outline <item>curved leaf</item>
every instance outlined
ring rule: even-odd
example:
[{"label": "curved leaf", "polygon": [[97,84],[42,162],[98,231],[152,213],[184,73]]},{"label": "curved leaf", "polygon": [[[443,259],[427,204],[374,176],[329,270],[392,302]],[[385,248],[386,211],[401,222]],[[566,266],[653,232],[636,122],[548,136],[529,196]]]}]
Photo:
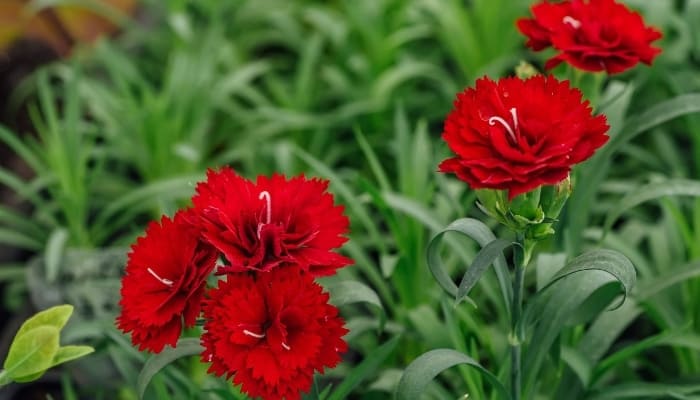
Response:
[{"label": "curved leaf", "polygon": [[473,262],[468,268],[464,274],[457,291],[456,298],[456,303],[460,303],[468,294],[477,282],[483,273],[498,257],[503,255],[503,251],[507,248],[513,245],[513,242],[501,239],[496,239],[482,248],[476,256]]},{"label": "curved leaf", "polygon": [[340,307],[344,305],[362,302],[376,306],[379,310],[383,310],[383,307],[379,298],[375,291],[370,287],[358,281],[342,281],[327,285],[327,289],[331,297],[330,302],[337,307]]},{"label": "curved leaf", "polygon": [[474,359],[462,353],[452,349],[436,349],[423,354],[413,361],[405,370],[398,385],[396,395],[397,400],[411,400],[418,399],[428,384],[441,372],[451,367],[461,364],[465,364],[478,370],[492,385],[502,399],[511,399],[505,387],[499,381],[497,377],[483,367]]},{"label": "curved leaf", "polygon": [[[596,250],[575,258],[561,270],[554,277],[532,300],[525,311],[522,328],[534,323],[534,329],[524,360],[524,379],[526,395],[534,390],[537,375],[546,355],[564,327],[573,320],[581,322],[602,311],[620,294],[626,297],[629,293],[636,280],[636,273],[630,261],[620,253],[608,250]],[[574,275],[576,279],[567,279]]]},{"label": "curved leaf", "polygon": [[636,282],[636,272],[632,264],[627,257],[616,251],[603,249],[588,252],[574,259],[558,272],[554,276],[540,291],[543,291],[550,287],[559,280],[569,275],[588,270],[598,270],[606,272],[613,276],[623,287],[623,298],[620,305],[629,294]]},{"label": "curved leaf", "polygon": [[[445,233],[452,232],[456,232],[468,237],[476,241],[483,246],[495,241],[496,237],[488,227],[480,221],[472,218],[463,218],[453,222],[443,230],[439,232],[430,240],[427,250],[427,260],[429,269],[441,287],[451,295],[457,297],[459,289],[449,276],[440,258],[438,245]],[[496,256],[493,262],[494,267],[505,302],[508,315],[511,315],[512,291],[508,269],[504,256],[501,254]]]},{"label": "curved leaf", "polygon": [[186,338],[178,340],[176,348],[168,347],[161,352],[148,359],[144,365],[137,379],[137,388],[140,399],[143,399],[148,385],[155,374],[175,360],[182,357],[200,354],[203,350],[199,338]]},{"label": "curved leaf", "polygon": [[700,181],[684,179],[672,179],[661,182],[654,182],[640,187],[633,192],[626,194],[607,215],[604,226],[604,233],[608,231],[619,217],[628,210],[644,202],[668,196],[689,196],[700,197]]}]

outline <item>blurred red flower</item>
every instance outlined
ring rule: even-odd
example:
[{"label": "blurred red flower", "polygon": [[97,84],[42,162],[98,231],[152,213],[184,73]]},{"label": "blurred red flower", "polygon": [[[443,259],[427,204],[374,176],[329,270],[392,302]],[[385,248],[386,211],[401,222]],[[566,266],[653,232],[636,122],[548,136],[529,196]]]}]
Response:
[{"label": "blurred red flower", "polygon": [[352,260],[332,251],[348,240],[343,235],[347,233],[349,222],[343,211],[344,207],[334,205],[333,196],[327,192],[328,181],[300,176],[289,179],[277,174],[271,177],[259,176],[255,183],[237,175],[231,168],[225,167],[216,172],[209,169],[206,182],[199,183],[193,201],[196,218],[194,222],[202,227],[204,238],[220,250],[226,258],[227,265],[218,270],[223,273],[251,270],[267,271],[282,265],[298,265],[315,276],[330,275],[338,268],[351,264]]},{"label": "blurred red flower", "polygon": [[550,69],[565,61],[577,68],[591,72],[606,71],[610,74],[622,72],[641,62],[650,65],[655,56],[661,52],[660,48],[651,47],[652,42],[661,38],[663,33],[652,27],[647,27],[639,14],[628,9],[625,5],[612,0],[569,0],[558,3],[552,3],[546,0],[531,7],[533,18],[522,18],[517,21],[517,28],[529,38],[526,45],[536,51],[552,46],[559,52],[546,62],[545,68]]},{"label": "blurred red flower", "polygon": [[232,379],[248,395],[265,399],[291,400],[300,398],[300,392],[310,390],[314,370],[323,373],[325,368],[333,367],[341,361],[340,354],[346,351],[347,346],[342,337],[347,331],[337,309],[328,303],[329,297],[309,274],[297,267],[284,267],[265,272],[228,274],[225,279],[218,282],[218,287],[210,290],[203,312],[206,320],[202,342],[205,349],[202,354],[202,361],[211,363],[209,372]]},{"label": "blurred red flower", "polygon": [[125,275],[122,280],[121,297],[121,313],[117,318],[117,327],[126,333],[131,332],[132,343],[139,346],[140,351],[145,349],[159,353],[167,343],[174,347],[181,333],[183,325],[189,327],[194,326],[201,309],[202,299],[206,286],[206,278],[214,268],[218,254],[215,248],[199,240],[199,232],[186,221],[185,215],[188,211],[176,213],[174,221],[164,216],[159,223],[151,222],[146,229],[146,235],[138,238],[130,253]]},{"label": "blurred red flower", "polygon": [[443,161],[439,167],[441,172],[452,173],[475,189],[485,188],[507,190],[509,199],[545,184],[556,184],[568,176],[572,165],[584,161],[608,140],[606,119],[602,115],[594,117],[588,102],[582,102],[582,93],[577,89],[569,87],[569,81],[559,81],[552,76],[546,77],[540,75],[524,80],[516,78],[504,78],[495,82],[486,77],[477,81],[475,89],[469,88],[458,94],[453,109],[447,117],[444,126],[443,138],[456,156]]}]

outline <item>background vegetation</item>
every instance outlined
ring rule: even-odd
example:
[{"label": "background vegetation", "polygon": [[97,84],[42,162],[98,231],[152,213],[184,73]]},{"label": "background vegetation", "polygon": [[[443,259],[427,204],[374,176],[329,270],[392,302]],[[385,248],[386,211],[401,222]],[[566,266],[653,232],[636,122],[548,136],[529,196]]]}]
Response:
[{"label": "background vegetation", "polygon": [[[343,251],[357,262],[325,282],[338,301],[349,328],[347,361],[318,381],[320,392],[332,383],[329,398],[389,399],[405,366],[426,350],[443,347],[459,349],[499,375],[505,373],[508,322],[495,277],[488,274],[470,295],[479,308],[464,303],[455,307],[430,276],[424,260],[429,238],[457,217],[476,216],[507,237],[474,206],[474,196],[463,183],[435,171],[449,151],[440,138],[442,124],[456,93],[483,75],[495,77],[511,74],[521,59],[540,67],[546,56],[527,52],[513,22],[528,13],[529,0],[339,0],[329,1],[239,0],[235,1],[145,0],[134,17],[112,11],[104,14],[123,27],[116,37],[74,47],[71,56],[39,69],[15,86],[8,98],[0,139],[9,151],[0,171],[4,201],[0,209],[0,241],[5,246],[0,273],[3,313],[1,355],[21,322],[36,310],[63,303],[75,305],[75,314],[63,332],[66,343],[90,343],[97,352],[46,375],[38,384],[6,388],[7,398],[43,398],[136,399],[140,371],[146,360],[113,325],[126,250],[148,221],[185,205],[206,168],[229,164],[248,177],[276,172],[326,177],[351,219],[351,239]],[[663,53],[652,66],[609,78],[599,110],[607,114],[613,139],[594,159],[577,170],[574,194],[560,223],[557,238],[542,246],[526,274],[526,287],[531,292],[565,262],[591,247],[607,247],[624,253],[637,267],[638,283],[627,303],[584,324],[585,309],[569,316],[569,326],[548,352],[537,386],[537,399],[700,398],[700,116],[688,114],[700,106],[700,0],[626,1],[664,32]],[[240,399],[229,383],[208,376],[196,357],[184,358],[156,375],[146,392],[149,399]],[[445,372],[426,390],[426,399],[492,398],[490,387],[475,371],[459,367]],[[454,237],[447,265],[459,277],[480,246]]]}]

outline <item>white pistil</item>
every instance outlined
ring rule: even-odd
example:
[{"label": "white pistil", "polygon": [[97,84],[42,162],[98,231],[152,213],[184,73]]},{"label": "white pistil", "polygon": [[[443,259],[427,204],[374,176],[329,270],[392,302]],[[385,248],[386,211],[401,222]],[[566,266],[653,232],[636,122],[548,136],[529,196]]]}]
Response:
[{"label": "white pistil", "polygon": [[264,333],[260,334],[253,332],[250,331],[246,329],[244,329],[243,332],[244,335],[250,336],[256,338],[261,339],[265,337],[265,335]]},{"label": "white pistil", "polygon": [[260,238],[262,226],[271,222],[271,212],[272,214],[271,205],[271,197],[269,191],[262,191],[259,195],[259,200],[266,200],[266,221],[263,223],[259,223],[257,229],[257,233],[258,239]]},{"label": "white pistil", "polygon": [[571,26],[575,29],[579,29],[581,26],[582,25],[580,21],[570,16],[565,16],[562,20],[563,23]]},{"label": "white pistil", "polygon": [[288,351],[291,350],[291,347],[284,342],[281,343],[281,344],[284,349]]},{"label": "white pistil", "polygon": [[169,280],[170,279],[161,278],[154,270],[149,267],[147,270],[152,276],[165,285],[170,287],[171,286],[173,285],[173,281]]},{"label": "white pistil", "polygon": [[518,123],[517,112],[516,108],[511,108],[510,111],[514,124],[515,129],[513,129],[507,121],[502,118],[498,116],[489,117],[488,121],[489,125],[493,126],[497,123],[499,123],[506,129],[514,143],[517,143],[517,138],[515,133],[518,129]]}]

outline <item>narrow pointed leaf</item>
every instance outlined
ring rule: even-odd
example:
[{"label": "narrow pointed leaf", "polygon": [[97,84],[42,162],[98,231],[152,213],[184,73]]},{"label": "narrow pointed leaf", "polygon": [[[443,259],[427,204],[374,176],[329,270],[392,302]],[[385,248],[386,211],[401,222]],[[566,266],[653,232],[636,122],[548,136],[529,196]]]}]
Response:
[{"label": "narrow pointed leaf", "polygon": [[[428,245],[427,252],[427,260],[429,269],[441,287],[451,295],[457,297],[459,289],[457,285],[451,279],[440,257],[438,245],[442,239],[445,233],[452,232],[459,233],[476,241],[481,245],[485,246],[497,239],[492,231],[484,224],[480,221],[470,218],[463,218],[453,222],[444,229],[436,234],[431,240]],[[507,265],[505,259],[502,254],[497,256],[493,262],[494,267],[509,316],[510,314],[510,305],[512,302],[512,288],[510,284],[510,277]]]},{"label": "narrow pointed leaf", "polygon": [[155,374],[178,358],[200,354],[203,350],[199,338],[187,338],[178,340],[176,348],[167,347],[161,352],[149,358],[144,365],[137,379],[137,387],[139,398],[143,399],[147,388],[152,379]]},{"label": "narrow pointed leaf", "polygon": [[438,374],[447,369],[456,365],[465,364],[478,370],[484,378],[490,382],[500,399],[511,399],[506,389],[499,381],[497,377],[483,367],[474,359],[462,353],[452,349],[437,349],[425,353],[416,359],[405,369],[397,388],[396,400],[408,400],[419,399],[421,395],[428,385]]},{"label": "narrow pointed leaf", "polygon": [[526,395],[531,395],[541,366],[546,355],[564,327],[573,321],[580,323],[605,310],[608,306],[619,294],[623,294],[623,299],[618,306],[622,304],[635,283],[636,273],[630,261],[620,253],[609,250],[597,250],[585,254],[574,259],[555,275],[547,285],[532,298],[525,311],[523,318],[525,327],[532,325],[534,329],[524,359],[524,386]]},{"label": "narrow pointed leaf", "polygon": [[514,244],[509,241],[501,239],[496,239],[482,248],[476,256],[473,262],[465,272],[458,288],[456,296],[456,303],[460,303],[469,293],[479,280],[484,272],[499,256],[503,258],[503,251]]},{"label": "narrow pointed leaf", "polygon": [[85,346],[69,345],[60,347],[56,353],[52,361],[51,367],[73,360],[94,352],[94,348],[90,346]]},{"label": "narrow pointed leaf", "polygon": [[362,362],[355,366],[352,370],[327,398],[327,400],[342,400],[348,398],[351,391],[369,377],[373,377],[378,375],[380,366],[393,352],[399,342],[400,336],[396,336],[372,351]]},{"label": "narrow pointed leaf", "polygon": [[608,214],[605,221],[604,232],[608,232],[616,220],[625,212],[645,202],[652,200],[670,196],[687,196],[700,197],[700,182],[686,179],[673,179],[662,182],[654,182],[640,187],[636,190],[625,195]]},{"label": "narrow pointed leaf", "polygon": [[333,283],[328,285],[327,288],[331,296],[330,300],[333,305],[340,307],[348,304],[359,303],[366,303],[375,306],[380,310],[384,310],[379,298],[375,291],[368,286],[358,281],[343,281],[341,282]]}]

